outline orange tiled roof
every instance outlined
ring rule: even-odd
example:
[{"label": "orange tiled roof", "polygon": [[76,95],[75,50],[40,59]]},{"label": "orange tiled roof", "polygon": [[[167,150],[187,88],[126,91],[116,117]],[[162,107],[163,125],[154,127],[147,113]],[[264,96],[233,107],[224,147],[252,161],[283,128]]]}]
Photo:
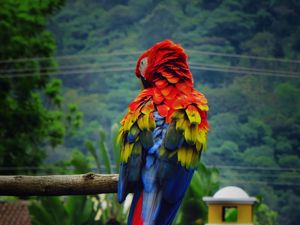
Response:
[{"label": "orange tiled roof", "polygon": [[17,201],[13,202],[0,202],[0,225],[31,225],[31,220],[27,206],[27,203],[24,201]]}]

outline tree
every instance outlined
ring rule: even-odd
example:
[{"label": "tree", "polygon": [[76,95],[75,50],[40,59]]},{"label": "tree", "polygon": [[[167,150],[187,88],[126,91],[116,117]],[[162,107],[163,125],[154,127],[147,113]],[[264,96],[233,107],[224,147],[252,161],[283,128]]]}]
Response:
[{"label": "tree", "polygon": [[55,52],[55,42],[52,34],[46,30],[47,21],[47,17],[57,11],[63,4],[64,0],[49,0],[41,1],[19,0],[5,0],[1,2],[0,15],[0,77],[0,166],[7,167],[30,166],[35,166],[40,165],[45,156],[45,152],[41,149],[47,142],[54,146],[61,143],[65,134],[65,128],[63,125],[64,117],[59,107],[62,100],[60,93],[61,81],[57,79],[49,79],[49,73],[55,71],[56,63],[53,57]]},{"label": "tree", "polygon": [[254,224],[257,225],[274,225],[276,224],[276,220],[278,215],[276,211],[271,210],[267,205],[261,202],[257,205],[255,206],[254,211]]}]

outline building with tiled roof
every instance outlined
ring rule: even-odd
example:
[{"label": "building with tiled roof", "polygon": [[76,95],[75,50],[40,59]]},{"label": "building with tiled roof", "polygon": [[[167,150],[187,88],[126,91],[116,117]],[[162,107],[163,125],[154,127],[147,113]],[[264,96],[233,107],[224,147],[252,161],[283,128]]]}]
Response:
[{"label": "building with tiled roof", "polygon": [[2,201],[4,202],[0,202],[0,225],[31,225],[31,220],[29,212],[26,201],[16,201],[10,202]]}]

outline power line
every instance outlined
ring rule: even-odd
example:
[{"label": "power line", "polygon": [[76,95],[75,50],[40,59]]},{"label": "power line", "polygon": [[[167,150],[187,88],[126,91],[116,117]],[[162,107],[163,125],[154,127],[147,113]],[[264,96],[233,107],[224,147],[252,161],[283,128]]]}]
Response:
[{"label": "power line", "polygon": [[40,167],[28,166],[24,166],[22,167],[0,167],[0,171],[19,171],[26,170],[39,171],[55,169],[62,169],[71,170],[75,170],[75,168],[73,167],[62,167],[56,166],[46,167],[48,166],[44,167]]},{"label": "power line", "polygon": [[[296,175],[297,174],[294,174],[286,176],[286,174],[284,178],[280,175],[284,175],[282,174],[250,174],[252,175],[244,174],[222,174],[221,172],[220,177],[220,178],[225,179],[230,179],[241,178],[249,180],[253,180],[272,181],[276,180],[283,181],[289,181],[296,182],[300,183],[300,174]],[[276,179],[277,178],[279,179]]]},{"label": "power line", "polygon": [[300,184],[290,183],[273,182],[255,182],[240,180],[241,181],[236,181],[237,184],[242,184],[247,185],[252,184],[257,185],[261,185],[276,186],[298,186],[296,187],[300,186]]},{"label": "power line", "polygon": [[[241,71],[257,72],[274,74],[291,75],[296,75],[300,76],[300,73],[295,72],[291,71],[276,70],[260,69],[253,68],[249,67],[231,66],[216,64],[210,64],[191,62],[190,65],[192,67],[212,67],[229,70],[234,69]],[[54,72],[58,70],[75,69],[87,69],[94,68],[92,69],[99,68],[108,66],[127,65],[131,65],[137,63],[134,61],[130,61],[126,62],[122,61],[123,62],[111,62],[95,64],[91,63],[75,65],[65,65],[57,67],[44,67],[43,70],[47,70],[47,72],[51,72],[52,71]],[[35,68],[31,69],[27,68],[29,69],[14,69],[0,70],[0,75],[8,75],[5,73],[13,73],[36,72]]]},{"label": "power line", "polygon": [[211,71],[220,72],[228,72],[238,74],[242,74],[258,76],[275,77],[291,78],[295,78],[300,79],[300,77],[299,75],[287,74],[289,73],[283,74],[277,73],[273,74],[258,72],[252,72],[247,70],[243,71],[244,70],[228,69],[223,69],[211,67],[192,66],[189,68],[197,70]]},{"label": "power line", "polygon": [[[0,60],[0,64],[9,64],[19,62],[38,61],[42,61],[54,59],[58,59],[62,60],[66,59],[87,58],[91,57],[110,56],[120,56],[137,55],[143,53],[143,51],[134,51],[132,52],[120,52],[104,53],[84,54],[70,55],[66,55],[47,57],[42,57],[22,58],[12,59]],[[189,53],[201,55],[213,56],[217,56],[231,58],[253,59],[257,60],[266,61],[279,62],[288,63],[299,64],[300,62],[299,60],[286,59],[282,58],[265,57],[249,55],[240,54],[224,53],[214,52],[208,51],[192,50],[188,50],[187,48],[186,52]]]},{"label": "power line", "polygon": [[[53,74],[49,74],[48,72],[43,72],[36,74],[38,75],[32,74],[28,74],[24,73],[22,74],[0,75],[0,78],[8,78],[21,77],[42,76],[68,75],[85,74],[98,73],[115,72],[119,72],[134,71],[134,69],[130,67],[121,67],[117,68],[102,68],[104,69],[99,68],[92,70],[73,70],[57,72]],[[258,76],[278,77],[289,78],[295,78],[300,79],[300,76],[292,74],[286,73],[287,74],[282,74],[278,73],[274,74],[259,72],[253,72],[246,70],[245,71],[238,69],[234,69],[234,67],[231,68],[233,69],[225,69],[215,68],[212,66],[192,66],[189,68],[196,70],[214,71],[217,72],[228,72],[238,74],[244,74]]]},{"label": "power line", "polygon": [[211,168],[219,168],[226,169],[239,170],[243,170],[266,171],[295,171],[300,172],[300,168],[298,167],[281,168],[273,167],[258,167],[246,166],[242,166],[224,165],[206,165],[206,167]]},{"label": "power line", "polygon": [[[241,180],[232,180],[229,182],[233,183],[235,182],[239,184],[247,184],[245,185],[251,184],[262,185],[279,186],[300,186],[300,183],[281,182],[273,182],[257,181]],[[224,181],[223,183],[225,183]]]},{"label": "power line", "polygon": [[292,63],[299,64],[300,62],[299,60],[295,60],[280,58],[267,57],[263,57],[257,56],[240,54],[226,53],[222,53],[206,51],[192,50],[187,50],[187,52],[194,53],[202,55],[217,56],[225,57],[238,58],[253,59],[265,61],[281,62],[288,63]]},{"label": "power line", "polygon": [[[128,65],[129,65],[137,63],[134,61],[129,61],[127,62],[110,62],[97,64],[93,63],[82,64],[76,65],[64,65],[56,67],[56,66],[47,67],[43,67],[43,71],[44,70],[48,72],[55,72],[60,70],[73,69],[81,69],[100,68],[108,66]],[[32,72],[36,72],[37,71],[33,68],[27,69],[14,69],[0,70],[0,75],[6,75],[6,73],[23,73],[28,72],[28,73]]]},{"label": "power line", "polygon": [[233,174],[235,176],[243,177],[256,178],[280,178],[280,179],[284,178],[279,176],[285,176],[285,178],[300,178],[300,173],[294,174],[286,174],[285,175],[286,171],[282,171],[278,173],[271,172],[273,173],[271,174],[267,173],[263,173],[257,172],[249,174],[249,172],[245,173],[237,172],[239,173],[231,173],[233,172],[227,173],[222,173],[224,172],[220,170],[220,175],[223,176],[231,176]]},{"label": "power line", "polygon": [[45,72],[39,73],[37,75],[29,74],[22,74],[4,75],[0,76],[0,78],[13,78],[22,77],[41,76],[48,76],[67,75],[80,75],[99,73],[99,74],[103,73],[116,72],[121,72],[134,71],[134,69],[130,67],[125,67],[121,68],[110,68],[106,69],[106,68],[95,70],[73,70],[58,72],[50,74]]},{"label": "power line", "polygon": [[48,57],[40,57],[24,58],[14,59],[0,60],[0,64],[8,64],[24,62],[37,61],[43,61],[55,59],[63,60],[68,59],[73,59],[80,58],[78,59],[84,58],[95,57],[93,58],[104,56],[125,56],[141,54],[143,52],[141,51],[137,51],[133,52],[122,52],[104,53],[86,54],[69,55],[65,55]]},{"label": "power line", "polygon": [[193,62],[189,64],[192,66],[196,66],[194,67],[201,66],[212,66],[217,68],[228,69],[235,69],[243,71],[258,72],[268,73],[275,74],[273,73],[282,74],[296,75],[300,76],[300,73],[298,72],[288,71],[278,70],[260,69],[248,67],[234,66],[228,65],[212,64],[194,63]]}]

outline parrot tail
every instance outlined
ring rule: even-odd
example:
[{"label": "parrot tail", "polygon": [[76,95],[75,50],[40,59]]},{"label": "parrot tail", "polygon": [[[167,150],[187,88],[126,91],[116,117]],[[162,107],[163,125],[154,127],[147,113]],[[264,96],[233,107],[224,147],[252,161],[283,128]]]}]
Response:
[{"label": "parrot tail", "polygon": [[138,201],[135,207],[133,215],[132,222],[131,224],[134,225],[143,225],[144,223],[142,216],[142,208],[143,198],[143,194],[141,193],[139,197]]}]

